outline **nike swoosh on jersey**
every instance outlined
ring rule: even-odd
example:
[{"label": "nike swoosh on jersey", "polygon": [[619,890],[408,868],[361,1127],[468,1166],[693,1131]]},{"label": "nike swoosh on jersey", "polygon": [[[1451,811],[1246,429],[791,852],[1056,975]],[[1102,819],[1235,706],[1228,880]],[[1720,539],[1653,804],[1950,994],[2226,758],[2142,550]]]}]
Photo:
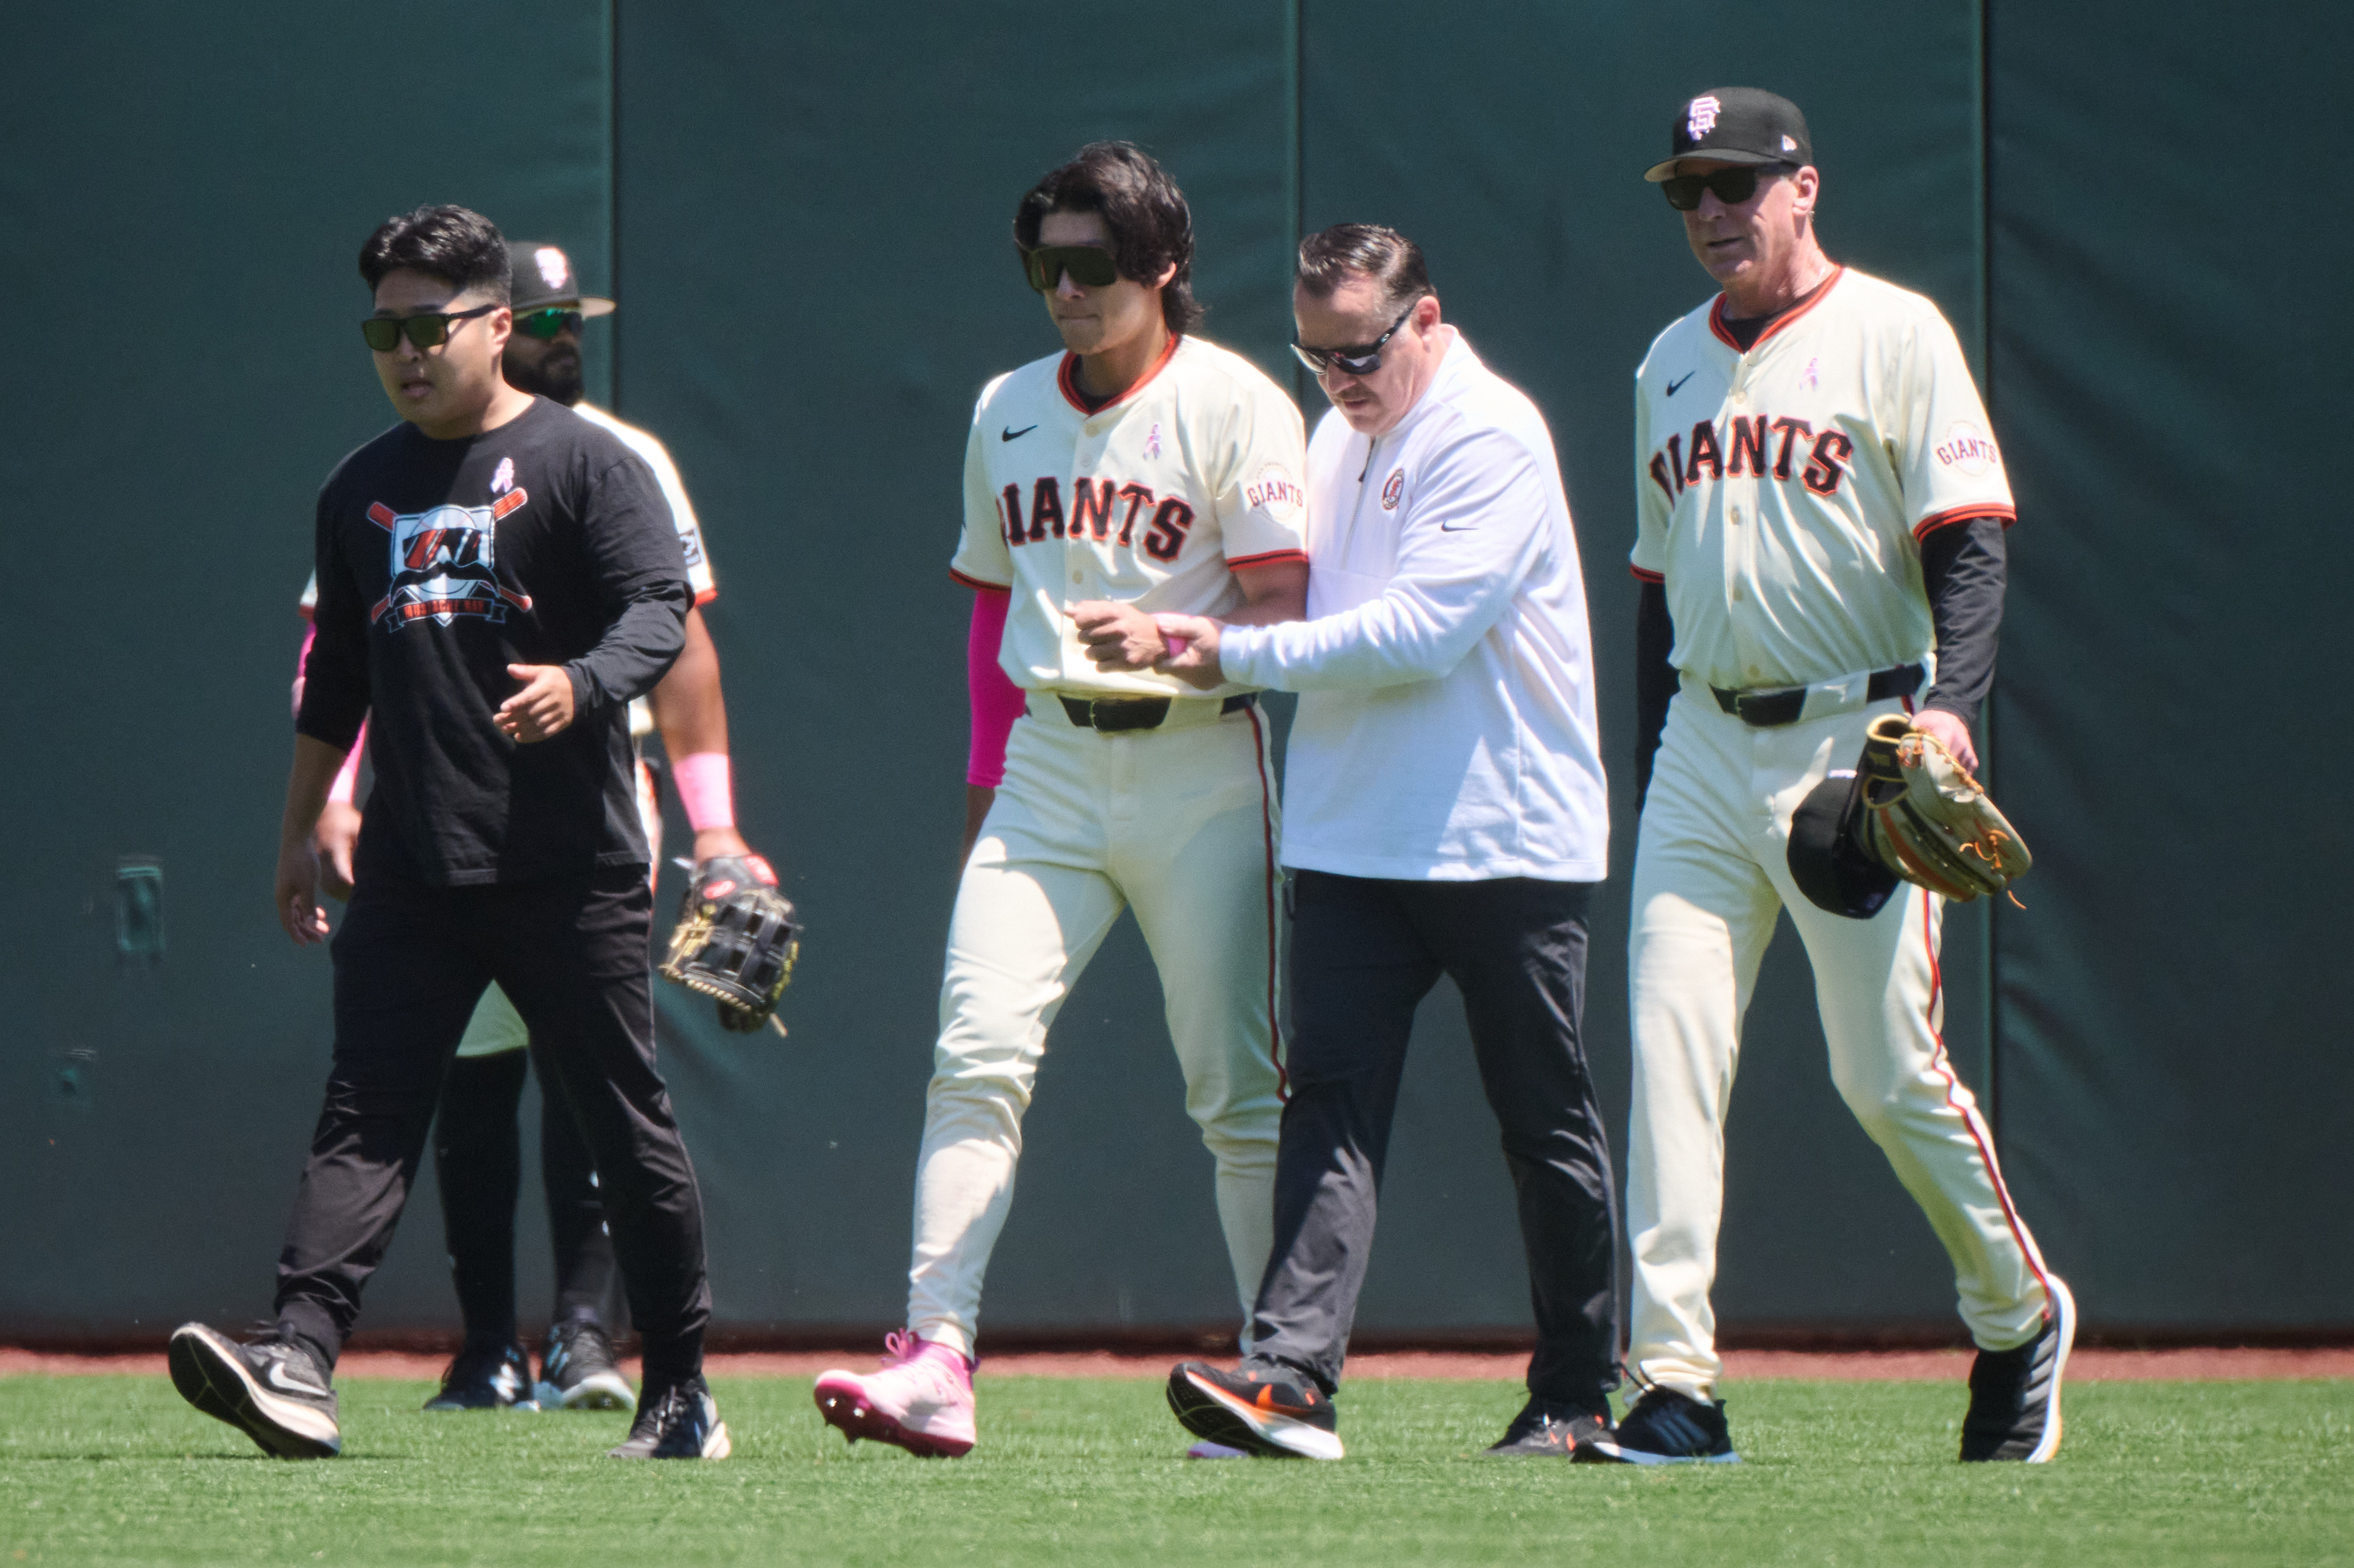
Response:
[{"label": "nike swoosh on jersey", "polygon": [[1689,381],[1696,372],[1688,372],[1685,376],[1670,382],[1665,388],[1665,395],[1671,397],[1682,385]]},{"label": "nike swoosh on jersey", "polygon": [[1034,424],[1016,431],[1009,427],[1002,429],[1001,441],[1010,441],[1033,431],[1039,427]]}]

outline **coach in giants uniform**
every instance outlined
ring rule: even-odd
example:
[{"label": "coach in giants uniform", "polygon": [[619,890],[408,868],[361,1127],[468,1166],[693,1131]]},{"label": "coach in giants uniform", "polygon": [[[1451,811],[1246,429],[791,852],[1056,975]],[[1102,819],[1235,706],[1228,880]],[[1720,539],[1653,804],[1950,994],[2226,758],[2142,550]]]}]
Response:
[{"label": "coach in giants uniform", "polygon": [[818,1405],[843,1432],[949,1457],[969,1451],[975,1436],[970,1370],[984,1269],[1011,1203],[1023,1113],[1055,1013],[1124,906],[1131,906],[1158,966],[1190,1112],[1215,1161],[1216,1201],[1238,1295],[1246,1310],[1267,1255],[1281,1076],[1276,1032],[1275,804],[1267,735],[1248,686],[1225,683],[1207,694],[1149,667],[1168,651],[1151,612],[1193,610],[1257,624],[1297,618],[1305,607],[1301,419],[1289,399],[1246,360],[1189,334],[1201,312],[1189,292],[1193,228],[1182,192],[1153,160],[1127,143],[1095,143],[1043,178],[1017,207],[1014,239],[1067,350],[996,378],[981,393],[966,450],[964,533],[950,570],[976,592],[969,671],[975,698],[967,859],[952,919],[917,1193],[907,1326],[881,1372],[827,1372],[816,1384]]},{"label": "coach in giants uniform", "polygon": [[530,1026],[593,1152],[644,1357],[645,1391],[622,1457],[725,1457],[729,1444],[700,1372],[708,1303],[699,1193],[652,1054],[647,849],[634,802],[625,707],[657,682],[679,653],[689,596],[678,539],[650,471],[613,436],[501,380],[498,356],[512,326],[505,241],[479,214],[442,206],[388,220],[364,245],[359,263],[377,307],[364,327],[380,378],[405,422],[345,459],[322,490],[317,512],[317,607],[281,834],[275,897],[281,924],[300,945],[325,938],[314,824],[364,717],[371,715],[377,782],[359,840],[351,906],[334,942],[336,1033],[333,1069],[280,1263],[275,1330],[247,1345],[191,1323],[172,1338],[173,1379],[187,1399],[284,1457],[322,1457],[341,1448],[330,1373],[406,1201],[450,1057],[485,985],[497,981]]},{"label": "coach in giants uniform", "polygon": [[1870,721],[1922,704],[1915,722],[1971,766],[1969,731],[1991,680],[2012,501],[1980,400],[1954,334],[1930,302],[1829,261],[1811,225],[1819,186],[1804,117],[1776,95],[1736,87],[1696,96],[1676,113],[1669,159],[1648,171],[1682,216],[1691,249],[1724,291],[1661,333],[1638,373],[1638,788],[1644,794],[1634,878],[1629,970],[1635,1050],[1627,1203],[1634,1271],[1629,1370],[1646,1393],[1602,1453],[1636,1463],[1735,1459],[1721,1402],[1710,1298],[1722,1202],[1723,1129],[1745,1007],[1779,911],[1787,909],[1809,954],[1834,1084],[1927,1216],[1956,1266],[1960,1310],[1978,1347],[1961,1457],[2048,1459],[2060,1441],[2059,1383],[2073,1331],[2073,1305],[2011,1206],[1987,1129],[1939,1040],[1939,899],[1909,884],[1868,920],[1824,911],[1798,892],[1787,860],[1793,809],[1831,769],[1853,768]]},{"label": "coach in giants uniform", "polygon": [[1290,739],[1282,860],[1293,875],[1291,1097],[1283,1118],[1276,1195],[1276,1248],[1258,1292],[1246,1359],[1236,1372],[1189,1361],[1172,1372],[1168,1397],[1185,1426],[1213,1443],[1269,1455],[1341,1456],[1331,1406],[1371,1248],[1389,1133],[1416,1006],[1444,973],[1456,980],[1515,1192],[1537,1330],[1525,1407],[1490,1453],[1570,1457],[1608,1433],[1608,1392],[1617,1384],[1617,1234],[1610,1156],[1580,1036],[1589,903],[1607,867],[1607,812],[1579,554],[1551,437],[1535,405],[1485,366],[1441,313],[1418,247],[1389,228],[1347,224],[1307,238],[1298,251],[1298,351],[1333,402],[1310,449],[1310,620],[1257,629],[1181,616],[1162,620],[1190,645],[1164,666],[1195,680],[1235,680],[1302,693]]}]

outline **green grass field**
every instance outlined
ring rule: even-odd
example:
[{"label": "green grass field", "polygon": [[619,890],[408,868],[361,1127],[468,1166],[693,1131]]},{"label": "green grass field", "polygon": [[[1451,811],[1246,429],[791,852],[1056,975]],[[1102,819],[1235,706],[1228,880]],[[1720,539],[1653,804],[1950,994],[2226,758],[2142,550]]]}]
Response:
[{"label": "green grass field", "polygon": [[1964,1391],[1948,1384],[1759,1383],[1728,1393],[1744,1465],[1663,1471],[1477,1458],[1519,1404],[1508,1383],[1363,1382],[1343,1392],[1344,1462],[1188,1462],[1155,1382],[983,1378],[980,1448],[965,1461],[920,1461],[869,1444],[848,1448],[818,1420],[805,1379],[722,1382],[716,1387],[737,1448],[726,1464],[618,1465],[600,1457],[627,1424],[610,1414],[422,1415],[426,1383],[351,1380],[342,1387],[345,1457],[305,1465],[266,1459],[239,1433],[188,1410],[162,1377],[0,1377],[0,1563],[548,1563],[568,1568],[700,1563],[1319,1563],[1711,1564],[1810,1563],[1988,1567],[2354,1563],[2354,1382],[2073,1384],[2064,1453],[2051,1467],[1962,1467],[1952,1461]]}]

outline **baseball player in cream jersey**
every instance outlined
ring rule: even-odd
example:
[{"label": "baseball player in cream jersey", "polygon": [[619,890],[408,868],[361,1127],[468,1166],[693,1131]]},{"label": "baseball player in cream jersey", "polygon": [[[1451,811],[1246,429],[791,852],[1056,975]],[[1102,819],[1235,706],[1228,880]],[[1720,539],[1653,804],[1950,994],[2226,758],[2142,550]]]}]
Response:
[{"label": "baseball player in cream jersey", "polygon": [[1206,694],[1148,667],[1167,652],[1152,613],[1182,610],[1258,624],[1299,618],[1305,607],[1303,425],[1295,406],[1242,358],[1188,334],[1200,311],[1189,293],[1192,222],[1181,192],[1153,160],[1128,143],[1101,143],[1045,175],[1016,210],[1016,243],[1068,350],[991,380],[977,405],[966,454],[964,529],[950,571],[974,591],[972,810],[978,816],[949,935],[936,1060],[917,1174],[907,1326],[880,1372],[828,1372],[815,1387],[820,1409],[848,1436],[893,1442],[921,1454],[962,1455],[974,1442],[971,1365],[983,1273],[1011,1202],[1023,1117],[1055,1012],[1124,906],[1133,909],[1159,969],[1188,1104],[1215,1165],[1215,1194],[1238,1302],[1246,1313],[1272,1245],[1272,1189],[1283,1086],[1276,1023],[1276,809],[1266,728],[1248,688],[1227,683]]},{"label": "baseball player in cream jersey", "polygon": [[1870,919],[1827,912],[1797,892],[1787,859],[1793,808],[1833,769],[1852,768],[1870,720],[1901,711],[1970,761],[1970,729],[1991,677],[2012,499],[1982,404],[1954,334],[1929,301],[1829,260],[1811,224],[1820,184],[1803,116],[1786,99],[1734,87],[1696,96],[1676,112],[1670,158],[1648,172],[1683,215],[1689,243],[1724,291],[1659,334],[1637,375],[1637,445],[1640,819],[1629,948],[1634,1065],[1627,1208],[1634,1271],[1628,1369],[1646,1393],[1604,1452],[1643,1464],[1736,1458],[1720,1401],[1711,1298],[1722,1203],[1723,1131],[1745,1008],[1778,913],[1787,910],[1809,954],[1834,1085],[1924,1212],[1954,1262],[1961,1315],[1978,1347],[1961,1457],[2045,1460],[2060,1443],[2059,1383],[2074,1326],[2067,1287],[2046,1266],[2003,1184],[1990,1135],[1940,1041],[1939,899],[1908,884]]}]

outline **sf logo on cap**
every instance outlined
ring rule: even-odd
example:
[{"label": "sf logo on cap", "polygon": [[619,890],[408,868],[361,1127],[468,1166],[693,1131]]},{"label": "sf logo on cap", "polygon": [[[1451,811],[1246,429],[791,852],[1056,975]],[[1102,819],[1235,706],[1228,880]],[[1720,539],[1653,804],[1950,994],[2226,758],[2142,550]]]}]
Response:
[{"label": "sf logo on cap", "polygon": [[1712,130],[1722,107],[1719,99],[1712,95],[1705,95],[1692,100],[1688,109],[1687,131],[1691,140],[1698,141]]}]

